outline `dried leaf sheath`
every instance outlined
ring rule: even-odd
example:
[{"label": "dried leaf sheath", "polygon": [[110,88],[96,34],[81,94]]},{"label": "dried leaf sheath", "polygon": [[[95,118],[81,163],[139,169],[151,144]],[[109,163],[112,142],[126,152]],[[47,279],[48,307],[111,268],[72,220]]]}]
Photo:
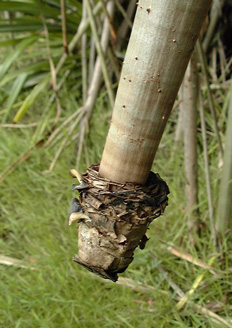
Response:
[{"label": "dried leaf sheath", "polygon": [[117,273],[124,272],[133,259],[134,250],[139,245],[143,249],[147,239],[145,234],[150,223],[156,218],[162,214],[167,204],[169,190],[167,184],[156,174],[150,172],[147,182],[144,186],[130,183],[116,183],[98,176],[99,165],[92,165],[82,177],[83,180],[81,185],[73,189],[78,189],[80,195],[79,200],[80,204],[78,218],[79,223],[78,254],[74,260],[88,269],[104,278],[117,281]]}]

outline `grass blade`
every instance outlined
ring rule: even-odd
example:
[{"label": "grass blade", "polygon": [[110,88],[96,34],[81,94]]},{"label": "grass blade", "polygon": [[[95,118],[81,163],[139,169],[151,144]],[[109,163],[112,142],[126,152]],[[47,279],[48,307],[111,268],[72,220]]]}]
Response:
[{"label": "grass blade", "polygon": [[11,89],[11,91],[9,95],[7,105],[6,112],[3,118],[3,123],[5,123],[8,116],[12,107],[20,92],[21,91],[25,81],[27,77],[27,75],[28,74],[24,73],[20,75],[19,75],[17,79],[15,81]]},{"label": "grass blade", "polygon": [[6,73],[13,63],[23,51],[26,48],[37,40],[37,37],[31,37],[24,40],[17,46],[16,47],[14,52],[10,52],[12,53],[6,58],[5,62],[1,65],[0,66],[0,79],[2,79]]},{"label": "grass blade", "polygon": [[[180,301],[176,304],[176,308],[178,312],[179,311],[184,307],[187,302],[189,298],[195,291],[203,279],[205,275],[205,272],[196,277],[196,278],[190,290],[182,297],[181,297]],[[213,257],[209,259],[208,265],[211,266],[215,260],[215,257]]]},{"label": "grass blade", "polygon": [[15,123],[19,122],[33,104],[37,97],[46,87],[49,82],[50,78],[50,74],[48,74],[48,76],[33,88],[32,92],[27,96],[22,105],[16,114],[13,120],[14,124]]}]

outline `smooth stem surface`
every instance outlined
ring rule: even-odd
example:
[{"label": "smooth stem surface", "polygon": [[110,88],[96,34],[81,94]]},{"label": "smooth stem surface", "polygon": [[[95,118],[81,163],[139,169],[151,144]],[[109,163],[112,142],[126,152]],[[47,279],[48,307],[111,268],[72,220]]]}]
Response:
[{"label": "smooth stem surface", "polygon": [[209,165],[208,152],[207,145],[207,141],[206,128],[204,111],[202,98],[201,93],[199,90],[200,108],[201,126],[202,132],[203,146],[204,152],[205,172],[206,181],[207,193],[209,211],[209,215],[211,228],[211,232],[212,240],[215,247],[217,243],[216,235],[215,224],[213,206],[212,196],[210,178]]},{"label": "smooth stem surface", "polygon": [[178,94],[179,111],[178,116],[177,125],[176,123],[175,141],[177,143],[179,143],[183,135],[184,130],[183,123],[184,110],[183,106],[184,88],[184,79],[183,82],[180,87]]},{"label": "smooth stem surface", "polygon": [[230,99],[228,115],[226,134],[226,140],[224,156],[224,162],[221,181],[220,185],[219,194],[217,213],[217,217],[216,226],[220,233],[224,234],[228,228],[232,227],[232,86],[230,89]]},{"label": "smooth stem surface", "polygon": [[184,119],[184,151],[185,163],[186,185],[187,212],[192,215],[194,211],[196,213],[198,193],[197,182],[197,109],[198,87],[198,77],[196,57],[194,52],[188,66],[184,80],[184,92],[183,103],[184,111],[183,109]]},{"label": "smooth stem surface", "polygon": [[[87,73],[87,48],[86,50],[87,42],[87,34],[86,32],[82,35],[81,44],[81,54],[82,72],[82,84],[83,102],[84,104],[87,98],[87,88],[88,84]],[[87,17],[85,3],[83,0],[82,9],[82,19],[83,23],[86,21]]]},{"label": "smooth stem surface", "polygon": [[210,6],[211,0],[191,0],[187,1],[175,0],[141,0],[138,5],[132,32],[123,67],[114,108],[112,120],[100,166],[100,175],[113,181],[122,182],[145,183],[152,165],[153,160],[183,77],[189,60],[202,25]]}]

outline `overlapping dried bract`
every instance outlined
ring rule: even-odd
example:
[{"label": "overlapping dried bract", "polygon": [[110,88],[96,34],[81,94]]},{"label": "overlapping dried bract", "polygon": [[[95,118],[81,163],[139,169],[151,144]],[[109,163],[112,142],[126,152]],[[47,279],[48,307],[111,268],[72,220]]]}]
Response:
[{"label": "overlapping dried bract", "polygon": [[88,269],[106,279],[117,280],[117,273],[124,272],[133,259],[134,250],[139,245],[143,249],[147,240],[145,234],[150,223],[156,218],[162,214],[167,204],[169,190],[167,184],[156,174],[150,172],[146,185],[142,186],[129,183],[124,184],[112,182],[98,176],[98,171],[99,165],[92,165],[82,177],[83,181],[81,186],[77,187],[80,195],[79,200],[82,213],[90,219],[87,220],[83,218],[79,225],[78,256],[73,259]]}]

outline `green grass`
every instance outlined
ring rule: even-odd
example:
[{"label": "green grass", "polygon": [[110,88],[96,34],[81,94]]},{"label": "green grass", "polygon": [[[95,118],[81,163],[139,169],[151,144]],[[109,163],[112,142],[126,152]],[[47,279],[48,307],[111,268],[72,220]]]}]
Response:
[{"label": "green grass", "polygon": [[[72,257],[77,251],[77,231],[75,226],[69,227],[67,223],[69,207],[72,196],[71,188],[72,180],[68,173],[69,169],[75,166],[76,156],[75,141],[65,148],[52,173],[44,174],[53,160],[56,148],[46,149],[40,148],[33,151],[31,157],[17,168],[1,185],[0,192],[1,203],[0,244],[1,254],[23,260],[28,264],[28,268],[20,268],[0,265],[0,327],[55,327],[59,328],[86,327],[223,327],[222,323],[217,325],[208,318],[196,312],[191,304],[187,304],[183,311],[179,313],[175,310],[176,295],[158,269],[159,265],[169,273],[170,278],[185,292],[190,289],[195,278],[205,270],[169,253],[164,244],[171,241],[176,246],[207,262],[211,256],[216,255],[214,266],[218,271],[216,277],[207,271],[204,279],[191,298],[197,304],[203,306],[216,303],[221,306],[217,315],[228,319],[232,309],[231,284],[231,275],[220,272],[232,266],[231,244],[223,240],[221,253],[215,250],[211,242],[204,173],[203,154],[199,155],[199,175],[200,219],[202,223],[201,239],[195,236],[199,250],[193,250],[189,244],[187,214],[185,210],[185,188],[182,147],[178,147],[175,151],[171,123],[165,133],[153,167],[167,182],[170,188],[169,204],[164,215],[151,224],[148,234],[150,238],[144,251],[137,250],[134,261],[125,273],[120,276],[132,279],[135,285],[139,282],[145,285],[153,286],[156,290],[141,291],[102,280],[71,261]],[[92,164],[100,161],[110,118],[104,97],[100,97],[90,123],[90,132],[87,139],[89,160]],[[29,146],[35,128],[28,129],[1,129],[0,169],[2,171]],[[211,169],[214,200],[217,196],[218,174],[218,158],[211,154]],[[65,118],[73,112],[72,100],[65,88],[61,97]],[[86,167],[85,156],[83,152],[80,170],[84,171]],[[215,138],[210,138],[210,149],[214,149],[216,142]],[[23,122],[33,120],[29,114]]]}]

